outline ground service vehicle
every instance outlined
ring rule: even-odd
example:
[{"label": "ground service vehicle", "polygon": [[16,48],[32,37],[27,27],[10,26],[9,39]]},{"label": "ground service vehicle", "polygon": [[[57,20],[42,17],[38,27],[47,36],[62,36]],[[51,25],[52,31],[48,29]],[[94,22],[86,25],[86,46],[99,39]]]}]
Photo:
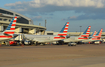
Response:
[{"label": "ground service vehicle", "polygon": [[74,42],[70,42],[69,44],[68,42],[68,46],[76,46],[78,44]]}]

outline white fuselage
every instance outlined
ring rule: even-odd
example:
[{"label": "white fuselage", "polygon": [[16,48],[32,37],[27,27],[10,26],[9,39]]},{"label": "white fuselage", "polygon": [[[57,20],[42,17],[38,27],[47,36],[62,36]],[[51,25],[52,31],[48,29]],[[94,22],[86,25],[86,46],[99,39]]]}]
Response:
[{"label": "white fuselage", "polygon": [[73,42],[78,42],[83,40],[85,39],[79,39],[78,40],[79,36],[71,36],[70,38],[64,39],[65,44],[66,43]]},{"label": "white fuselage", "polygon": [[96,40],[88,39],[86,40],[80,41],[83,42],[91,42]]},{"label": "white fuselage", "polygon": [[39,43],[54,42],[54,41],[63,40],[61,39],[55,39],[53,38],[57,36],[55,35],[24,35],[26,39],[27,39],[38,42]]},{"label": "white fuselage", "polygon": [[102,39],[98,40],[86,39],[88,40],[84,40],[80,42],[89,42],[100,41]]}]

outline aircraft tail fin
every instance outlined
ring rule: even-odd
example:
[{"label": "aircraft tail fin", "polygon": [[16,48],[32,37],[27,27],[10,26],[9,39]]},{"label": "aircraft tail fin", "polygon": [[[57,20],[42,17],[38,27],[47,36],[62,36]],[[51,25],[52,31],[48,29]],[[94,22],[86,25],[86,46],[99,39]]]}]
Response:
[{"label": "aircraft tail fin", "polygon": [[66,37],[67,35],[69,24],[69,22],[66,22],[66,23],[62,29],[57,35],[58,36],[53,38],[55,39],[65,39],[65,35]]},{"label": "aircraft tail fin", "polygon": [[94,31],[91,36],[90,35],[88,39],[92,39],[96,34],[96,31]]},{"label": "aircraft tail fin", "polygon": [[96,35],[97,36],[101,36],[103,29],[100,29]]},{"label": "aircraft tail fin", "polygon": [[15,34],[14,33],[16,24],[17,18],[18,17],[13,17],[12,21],[10,23],[7,28],[3,33],[7,35]]},{"label": "aircraft tail fin", "polygon": [[92,26],[88,26],[87,28],[82,35],[79,36],[79,39],[88,39],[91,27]]},{"label": "aircraft tail fin", "polygon": [[96,31],[94,31],[91,36],[92,37],[94,37],[96,35]]},{"label": "aircraft tail fin", "polygon": [[94,36],[93,36],[92,40],[100,40],[103,29],[100,29],[96,35]]}]

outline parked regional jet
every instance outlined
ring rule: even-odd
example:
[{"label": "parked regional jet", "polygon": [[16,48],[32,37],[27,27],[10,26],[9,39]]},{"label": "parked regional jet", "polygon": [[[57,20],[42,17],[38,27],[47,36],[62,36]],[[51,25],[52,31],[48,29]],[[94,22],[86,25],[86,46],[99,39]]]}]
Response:
[{"label": "parked regional jet", "polygon": [[0,33],[0,41],[4,41],[14,37],[18,35],[15,35],[14,33],[16,24],[17,18],[18,17],[14,17],[7,28],[4,32]]},{"label": "parked regional jet", "polygon": [[26,39],[28,39],[36,42],[39,43],[43,44],[49,42],[53,42],[65,39],[67,35],[69,24],[69,22],[67,22],[64,26],[60,32],[61,33],[59,33],[56,35],[24,35]]},{"label": "parked regional jet", "polygon": [[101,37],[101,36],[103,29],[100,29],[98,33],[96,35],[96,31],[92,33],[94,34],[91,35],[91,37],[89,37],[89,39],[81,41],[84,42],[91,42],[96,41],[100,41]]},{"label": "parked regional jet", "polygon": [[82,35],[78,36],[70,36],[70,38],[66,39],[64,39],[64,43],[75,42],[77,42],[88,39],[91,27],[92,26],[88,26],[84,33]]}]

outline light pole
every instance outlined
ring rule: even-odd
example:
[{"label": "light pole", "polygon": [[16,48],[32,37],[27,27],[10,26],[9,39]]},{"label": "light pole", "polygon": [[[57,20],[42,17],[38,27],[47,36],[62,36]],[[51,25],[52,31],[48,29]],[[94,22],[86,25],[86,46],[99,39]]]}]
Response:
[{"label": "light pole", "polygon": [[80,36],[81,34],[81,27],[83,26],[80,26]]},{"label": "light pole", "polygon": [[45,19],[45,26],[46,28],[46,23],[47,23]]},{"label": "light pole", "polygon": [[39,26],[41,26],[41,23],[39,23]]}]

